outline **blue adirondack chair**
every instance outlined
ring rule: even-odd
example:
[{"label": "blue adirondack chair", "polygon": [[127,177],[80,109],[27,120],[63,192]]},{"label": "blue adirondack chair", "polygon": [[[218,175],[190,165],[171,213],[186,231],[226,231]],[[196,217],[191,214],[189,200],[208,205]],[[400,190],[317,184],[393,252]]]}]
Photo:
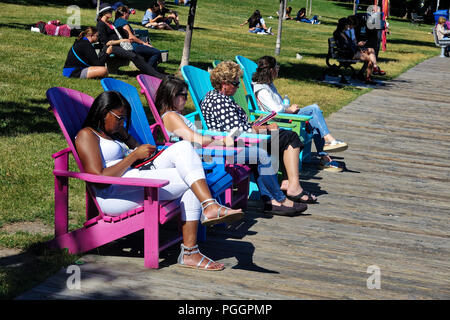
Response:
[{"label": "blue adirondack chair", "polygon": [[[137,90],[134,86],[119,80],[111,78],[106,78],[101,80],[101,84],[105,91],[114,90],[120,92],[127,100],[131,106],[132,112],[131,119],[132,117],[131,126],[128,131],[141,143],[156,145],[155,141],[151,132],[149,123]],[[231,188],[233,183],[231,175],[226,172],[222,161],[221,160],[222,164],[203,162],[206,175],[206,179],[212,195],[215,198],[221,203],[225,203],[225,192]],[[206,228],[199,224],[198,239],[200,241],[206,241]],[[214,151],[213,149],[209,155],[214,155]],[[203,154],[207,153],[203,149]]]},{"label": "blue adirondack chair", "polygon": [[[283,113],[278,113],[277,118],[276,119],[288,121],[290,122],[277,122],[279,127],[292,130],[298,134],[304,145],[304,147],[300,154],[300,166],[302,162],[309,162],[311,159],[311,150],[312,134],[307,133],[305,125],[307,121],[313,117]],[[247,102],[248,113],[252,115],[252,118],[261,114],[262,110],[259,109],[252,85],[252,76],[257,68],[257,64],[251,60],[238,54],[235,58],[243,72],[243,79],[247,94]]]}]

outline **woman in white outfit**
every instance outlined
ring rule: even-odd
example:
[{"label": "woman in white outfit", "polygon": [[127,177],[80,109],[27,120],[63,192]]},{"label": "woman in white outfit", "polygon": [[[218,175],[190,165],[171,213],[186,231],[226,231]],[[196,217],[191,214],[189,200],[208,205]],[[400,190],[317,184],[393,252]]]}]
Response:
[{"label": "woman in white outfit", "polygon": [[[137,161],[148,157],[155,151],[156,147],[148,144],[141,145],[129,134],[124,126],[125,121],[129,128],[131,121],[131,108],[128,102],[119,92],[113,91],[101,93],[94,101],[82,128],[76,137],[75,144],[84,169],[88,173],[107,176],[159,179],[169,180],[169,184],[162,188],[159,193],[161,200],[170,200],[180,198],[180,205],[184,222],[182,227],[183,243],[178,261],[180,265],[205,270],[222,270],[224,266],[211,260],[200,253],[196,244],[198,221],[201,217],[202,224],[211,225],[218,223],[235,221],[243,217],[242,209],[234,210],[221,206],[212,197],[206,181],[201,160],[189,142],[180,142],[172,145],[165,150],[144,170],[130,167]],[[94,187],[97,200],[103,212],[109,215],[117,215],[142,205],[144,198],[144,188],[135,187],[111,185],[106,187],[98,186]]]}]

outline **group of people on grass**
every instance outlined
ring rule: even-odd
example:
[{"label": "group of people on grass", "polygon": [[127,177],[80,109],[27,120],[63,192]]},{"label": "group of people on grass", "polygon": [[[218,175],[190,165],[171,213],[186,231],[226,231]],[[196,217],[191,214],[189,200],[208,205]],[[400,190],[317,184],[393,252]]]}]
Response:
[{"label": "group of people on grass", "polygon": [[[149,39],[140,39],[136,34],[128,20],[131,13],[131,9],[124,5],[117,6],[112,6],[107,3],[102,3],[99,8],[96,27],[89,27],[79,34],[77,39],[69,51],[63,70],[63,75],[67,77],[78,78],[98,78],[105,77],[109,74],[105,65],[108,59],[115,57],[129,60],[133,62],[140,72],[149,75],[161,78],[165,75],[159,72],[157,66],[162,60],[161,51],[156,48],[150,43]],[[147,10],[142,23],[144,27],[159,29],[173,30],[170,24],[174,22],[178,30],[182,30],[179,26],[179,21],[177,12],[169,10],[165,7],[165,0],[153,1],[152,7]],[[93,45],[98,43],[99,54],[97,54]],[[128,43],[129,49],[126,48],[126,43]],[[114,13],[114,21],[111,21]]]},{"label": "group of people on grass", "polygon": [[[200,141],[202,146],[214,145],[230,147],[236,146],[232,137],[219,138],[199,134],[194,123],[190,122],[183,114],[188,94],[188,86],[181,78],[156,72],[157,54],[152,46],[135,39],[132,28],[127,22],[129,11],[125,6],[117,8],[114,23],[110,22],[112,9],[105,5],[99,10],[97,28],[89,27],[82,32],[69,51],[64,72],[66,76],[82,78],[100,78],[108,75],[104,63],[112,54],[132,60],[141,72],[161,78],[161,83],[156,93],[155,102],[169,136],[175,136],[182,140],[169,146],[144,171],[131,166],[135,161],[143,159],[154,153],[156,147],[148,144],[140,145],[128,131],[131,121],[131,108],[128,102],[118,91],[103,92],[94,100],[84,124],[74,142],[85,172],[100,175],[123,177],[157,178],[170,181],[159,193],[160,200],[180,199],[183,240],[178,261],[180,266],[205,270],[222,270],[225,266],[204,256],[198,249],[196,237],[199,222],[208,226],[225,222],[233,222],[243,218],[244,212],[238,208],[229,208],[218,203],[211,195],[206,179],[201,159],[193,146]],[[225,61],[218,64],[209,74],[213,89],[203,98],[200,108],[209,130],[230,131],[237,129],[251,133],[269,133],[271,138],[266,149],[256,145],[247,145],[233,161],[250,166],[260,192],[264,212],[271,215],[292,216],[305,212],[310,204],[317,204],[317,196],[302,187],[299,178],[299,154],[304,146],[297,133],[280,127],[275,123],[256,125],[248,119],[245,110],[232,99],[239,86],[242,72],[238,64],[232,61]],[[312,116],[309,124],[320,161],[320,169],[338,173],[344,169],[330,157],[329,153],[344,151],[349,146],[331,134],[319,106],[315,104],[303,107],[296,104],[285,105],[281,96],[274,84],[281,68],[273,56],[263,56],[257,60],[257,68],[251,80],[260,110]],[[115,216],[142,205],[144,198],[143,188],[112,185],[106,186],[94,186],[96,198],[100,207],[105,214]],[[349,48],[348,55],[357,56],[354,46],[349,20],[340,19],[334,36]],[[103,46],[98,56],[91,45],[99,41]],[[129,51],[121,47],[119,43],[127,41],[133,45],[133,50]],[[278,169],[274,168],[273,161],[279,161],[282,180],[278,182]],[[372,56],[374,52],[359,50],[358,57]],[[367,64],[373,70],[378,70],[376,61],[369,60]],[[119,38],[115,29],[120,29],[127,37]],[[280,159],[273,159],[273,153],[278,154]],[[356,42],[356,47],[364,45]],[[87,64],[77,64],[83,60]]]},{"label": "group of people on grass", "polygon": [[[251,16],[242,23],[241,22],[240,26],[248,25],[248,32],[263,35],[273,35],[272,27],[267,27],[265,21],[262,17],[260,10],[255,10]],[[317,15],[310,19],[306,18],[306,8],[301,8],[298,12],[296,18],[291,18],[292,7],[287,7],[285,16],[287,20],[295,20],[298,22],[304,22],[314,24],[320,24],[320,22]]]}]

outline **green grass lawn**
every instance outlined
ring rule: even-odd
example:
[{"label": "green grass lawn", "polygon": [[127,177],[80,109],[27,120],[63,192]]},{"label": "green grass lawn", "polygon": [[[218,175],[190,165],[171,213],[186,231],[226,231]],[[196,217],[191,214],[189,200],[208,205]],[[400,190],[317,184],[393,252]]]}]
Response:
[{"label": "green grass lawn", "polygon": [[[52,236],[18,231],[14,233],[4,231],[2,227],[15,223],[34,221],[53,227],[53,197],[52,154],[67,146],[52,114],[47,111],[48,105],[45,96],[46,89],[55,86],[69,87],[96,97],[102,90],[99,80],[67,79],[61,75],[63,63],[74,38],[53,37],[31,32],[30,27],[40,20],[45,21],[57,19],[65,23],[69,16],[66,5],[58,5],[56,1],[0,1],[0,106],[0,231],[0,248],[16,248],[31,251],[39,262],[27,267],[15,268],[0,267],[0,297],[11,298],[40,281],[63,265],[72,262],[77,257],[48,251],[42,244]],[[324,69],[327,50],[327,38],[331,36],[339,18],[351,14],[352,4],[338,1],[314,0],[312,13],[321,16],[322,25],[312,25],[290,21],[284,22],[281,54],[277,59],[281,65],[280,78],[276,82],[279,92],[288,94],[292,102],[301,105],[317,102],[327,115],[336,111],[369,89],[339,88],[317,82]],[[205,1],[199,0],[191,50],[190,64],[206,69],[213,60],[234,60],[234,56],[239,54],[254,60],[261,56],[274,54],[276,36],[261,36],[248,33],[247,28],[238,26],[256,9],[260,10],[268,25],[276,32],[278,20],[275,13],[278,8],[278,0],[259,0],[257,9],[253,0],[231,0]],[[380,53],[380,66],[388,72],[388,78],[395,77],[416,64],[439,53],[433,42],[430,25],[414,26],[407,21],[394,18],[390,20],[391,33],[388,37],[388,50]],[[150,36],[156,48],[170,50],[169,61],[161,65],[166,73],[177,73],[184,41],[184,32],[151,31]],[[84,216],[84,186],[75,180],[71,183],[70,224],[72,229],[82,224]],[[95,25],[95,9],[81,8],[81,23],[83,27]],[[129,20],[140,23],[147,1],[128,1],[137,11]],[[136,79],[127,74],[113,76],[138,87]],[[176,7],[181,17],[182,24],[186,24],[188,7]],[[289,3],[295,13],[304,4],[304,0],[294,0]],[[296,52],[303,56],[302,60],[295,60]],[[189,100],[188,109],[193,110],[193,104]],[[172,1],[167,1],[169,8]]]}]

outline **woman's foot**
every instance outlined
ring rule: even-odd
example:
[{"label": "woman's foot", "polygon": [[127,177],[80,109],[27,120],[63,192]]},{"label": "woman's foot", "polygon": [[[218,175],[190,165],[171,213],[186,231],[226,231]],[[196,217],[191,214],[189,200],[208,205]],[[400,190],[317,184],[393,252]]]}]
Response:
[{"label": "woman's foot", "polygon": [[264,208],[264,212],[267,213],[275,215],[288,216],[293,216],[298,214],[307,210],[307,205],[303,203],[298,203],[286,198],[284,201],[280,202],[273,200],[271,202],[265,203]]},{"label": "woman's foot", "polygon": [[202,225],[209,226],[220,223],[228,222],[233,222],[242,219],[244,214],[242,209],[232,209],[221,205],[214,199],[208,199],[202,202],[202,217],[201,221]]},{"label": "woman's foot", "polygon": [[289,186],[288,180],[283,180],[280,189],[285,192],[286,196],[291,200],[298,202],[309,203],[313,203],[317,201],[317,197],[315,195],[308,193],[310,192],[305,191],[300,187],[290,189]]},{"label": "woman's foot", "polygon": [[181,245],[181,250],[180,254],[178,258],[178,265],[183,267],[192,268],[208,271],[219,271],[224,269],[224,265],[216,262],[207,257],[200,253],[198,248],[198,244],[192,247],[188,247],[182,244]]},{"label": "woman's foot", "polygon": [[348,144],[342,141],[335,139],[334,140],[328,141],[326,141],[324,147],[323,146],[323,151],[328,152],[339,152],[344,151],[348,148]]}]

